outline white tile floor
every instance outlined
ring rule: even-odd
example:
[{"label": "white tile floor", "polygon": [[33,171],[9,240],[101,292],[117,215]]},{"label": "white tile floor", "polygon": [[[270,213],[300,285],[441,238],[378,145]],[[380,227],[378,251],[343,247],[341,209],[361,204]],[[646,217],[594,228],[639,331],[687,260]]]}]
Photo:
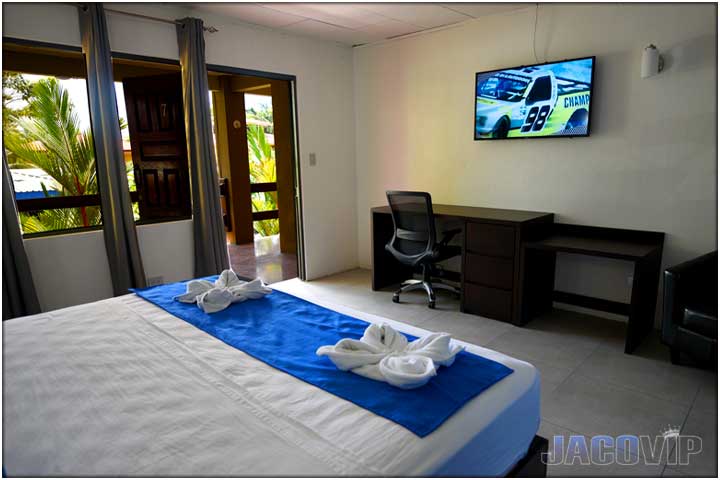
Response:
[{"label": "white tile floor", "polygon": [[656,435],[669,425],[680,427],[683,434],[700,436],[703,440],[703,452],[692,457],[688,466],[666,466],[663,461],[638,461],[636,465],[582,466],[548,466],[549,476],[717,476],[717,374],[692,368],[671,365],[667,348],[654,336],[646,340],[634,355],[624,355],[624,323],[560,310],[534,320],[523,328],[485,318],[459,313],[459,302],[439,292],[436,311],[427,308],[424,295],[419,293],[404,294],[401,305],[392,303],[390,291],[373,292],[370,287],[370,271],[358,269],[309,282],[294,279],[283,283],[306,294],[431,330],[448,332],[460,339],[496,350],[532,363],[540,370],[542,419],[539,434],[549,439],[556,435],[641,434]]}]

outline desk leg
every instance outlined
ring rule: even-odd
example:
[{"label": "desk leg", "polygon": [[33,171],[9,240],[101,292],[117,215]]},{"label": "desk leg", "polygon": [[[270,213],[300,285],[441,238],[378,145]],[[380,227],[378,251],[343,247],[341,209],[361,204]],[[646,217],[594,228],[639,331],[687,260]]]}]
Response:
[{"label": "desk leg", "polygon": [[626,336],[625,353],[630,354],[639,346],[647,335],[653,330],[660,272],[661,259],[659,253],[637,261],[635,264],[629,317]]},{"label": "desk leg", "polygon": [[390,285],[397,284],[412,278],[412,269],[401,264],[390,254],[385,249],[385,245],[392,238],[394,227],[391,215],[387,214],[373,213],[372,214],[372,242],[371,246],[372,250],[372,290],[379,290]]}]

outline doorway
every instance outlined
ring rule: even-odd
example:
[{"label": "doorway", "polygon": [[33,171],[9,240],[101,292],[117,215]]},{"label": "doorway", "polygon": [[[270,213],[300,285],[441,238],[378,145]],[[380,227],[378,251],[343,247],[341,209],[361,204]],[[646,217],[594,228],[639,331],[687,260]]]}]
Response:
[{"label": "doorway", "polygon": [[209,82],[219,175],[221,179],[228,245],[231,267],[241,276],[253,278],[258,277],[268,284],[301,276],[298,248],[299,184],[295,153],[295,131],[293,93],[293,81],[289,79],[211,70],[209,65]]}]

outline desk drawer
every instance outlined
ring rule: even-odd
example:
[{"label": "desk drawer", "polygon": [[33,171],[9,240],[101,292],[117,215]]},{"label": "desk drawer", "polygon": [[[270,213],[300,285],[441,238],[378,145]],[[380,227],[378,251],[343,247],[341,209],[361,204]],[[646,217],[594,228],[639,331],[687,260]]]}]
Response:
[{"label": "desk drawer", "polygon": [[465,280],[487,286],[496,287],[511,290],[513,286],[514,272],[514,263],[512,258],[492,257],[467,252],[464,266]]},{"label": "desk drawer", "polygon": [[512,317],[512,291],[492,288],[465,282],[463,293],[463,306],[465,312],[475,314],[502,321],[511,321]]},{"label": "desk drawer", "polygon": [[468,222],[466,236],[466,247],[468,251],[490,256],[499,256],[509,258],[514,257],[515,247],[515,228],[507,226],[491,224]]}]

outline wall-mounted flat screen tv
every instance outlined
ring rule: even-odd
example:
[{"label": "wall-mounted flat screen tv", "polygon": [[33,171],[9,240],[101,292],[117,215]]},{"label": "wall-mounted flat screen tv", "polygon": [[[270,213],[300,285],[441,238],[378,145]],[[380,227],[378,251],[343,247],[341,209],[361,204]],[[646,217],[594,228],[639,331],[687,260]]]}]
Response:
[{"label": "wall-mounted flat screen tv", "polygon": [[595,56],[577,59],[477,73],[475,88],[475,140],[516,138],[589,136]]}]

